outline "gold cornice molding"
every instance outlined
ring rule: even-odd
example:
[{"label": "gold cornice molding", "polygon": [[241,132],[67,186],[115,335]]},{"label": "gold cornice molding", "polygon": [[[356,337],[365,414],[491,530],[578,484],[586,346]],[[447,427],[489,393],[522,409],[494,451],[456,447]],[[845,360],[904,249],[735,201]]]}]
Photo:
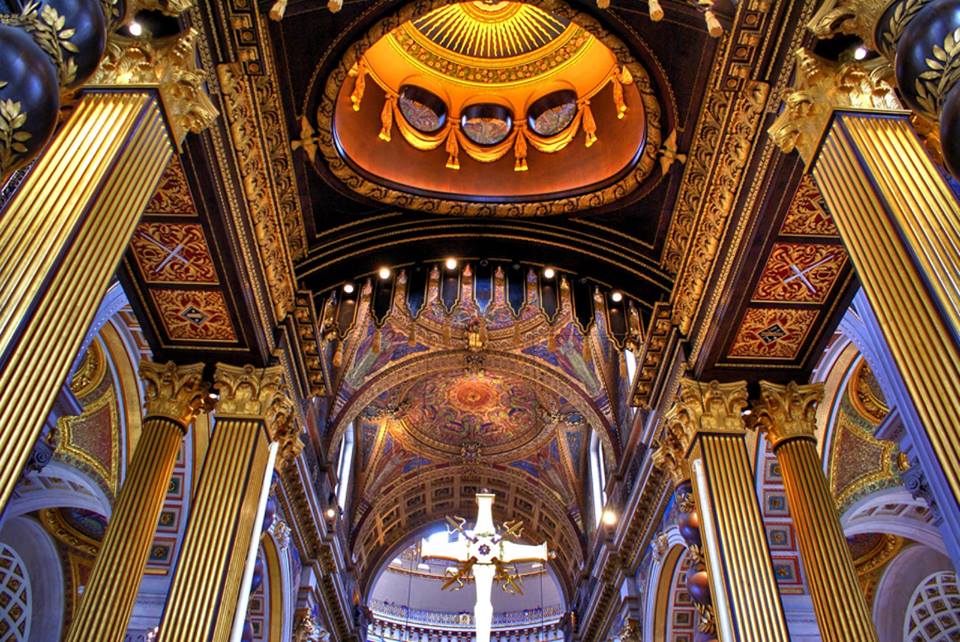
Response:
[{"label": "gold cornice molding", "polygon": [[303,447],[300,438],[300,425],[296,418],[295,407],[282,365],[259,369],[249,365],[240,367],[221,363],[216,366],[214,381],[219,397],[216,406],[216,415],[223,418],[262,421],[270,441],[280,442],[276,467],[281,468],[299,455]]},{"label": "gold cornice molding", "polygon": [[281,214],[274,193],[269,169],[271,162],[262,144],[260,132],[264,130],[258,121],[251,79],[244,73],[242,62],[217,65],[217,75],[226,112],[230,140],[234,153],[238,171],[242,178],[243,193],[247,204],[267,285],[271,296],[274,314],[278,322],[294,309],[294,271]]},{"label": "gold cornice molding", "polygon": [[810,164],[819,149],[820,143],[835,111],[845,109],[861,111],[904,111],[891,86],[881,79],[882,66],[872,70],[860,63],[833,63],[822,58],[804,47],[795,52],[795,85],[786,92],[782,111],[768,130],[771,139],[785,153],[798,152],[805,163]]},{"label": "gold cornice molding", "polygon": [[816,417],[817,407],[824,397],[824,383],[800,385],[795,382],[779,385],[766,381],[760,381],[761,399],[752,406],[751,425],[766,435],[774,451],[783,443],[789,440],[801,438],[816,442]]},{"label": "gold cornice molding", "polygon": [[203,380],[204,364],[200,363],[178,367],[173,361],[162,364],[142,360],[139,367],[139,375],[144,382],[146,417],[163,417],[173,420],[185,431],[195,418],[206,409],[209,398],[209,383]]},{"label": "gold cornice molding", "polygon": [[179,149],[188,132],[199,133],[208,128],[219,115],[208,94],[205,86],[206,74],[196,66],[196,49],[199,32],[193,27],[180,34],[159,40],[112,37],[108,42],[107,49],[98,69],[87,83],[86,87],[135,88],[153,87],[158,91],[171,134]]}]

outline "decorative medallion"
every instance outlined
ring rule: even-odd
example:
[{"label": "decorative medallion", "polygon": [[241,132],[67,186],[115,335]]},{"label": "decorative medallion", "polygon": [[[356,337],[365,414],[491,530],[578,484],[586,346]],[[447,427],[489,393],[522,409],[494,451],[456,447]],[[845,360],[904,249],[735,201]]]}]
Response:
[{"label": "decorative medallion", "polygon": [[145,222],[138,225],[131,243],[132,250],[144,279],[148,283],[191,283],[214,284],[219,282],[202,227],[198,224],[168,223],[155,223]]},{"label": "decorative medallion", "polygon": [[237,342],[237,337],[223,294],[218,290],[168,290],[150,289],[151,296],[160,314],[165,329],[169,337],[174,340],[224,342]]},{"label": "decorative medallion", "polygon": [[729,357],[769,359],[792,359],[796,358],[805,339],[819,314],[817,309],[750,308],[745,315],[729,353]]}]

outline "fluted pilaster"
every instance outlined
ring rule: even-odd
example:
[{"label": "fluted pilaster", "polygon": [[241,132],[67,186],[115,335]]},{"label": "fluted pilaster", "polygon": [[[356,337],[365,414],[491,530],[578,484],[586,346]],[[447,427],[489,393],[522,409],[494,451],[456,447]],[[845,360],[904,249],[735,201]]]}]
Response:
[{"label": "fluted pilaster", "polygon": [[100,642],[119,642],[124,639],[169,483],[183,437],[191,422],[204,407],[209,387],[202,379],[203,364],[179,367],[172,363],[164,365],[142,362],[140,368],[146,391],[146,413],[141,436],[116,502],[99,553],[66,640],[73,642],[96,640]]},{"label": "fluted pilaster", "polygon": [[199,480],[192,511],[158,635],[159,642],[227,642],[230,638],[241,594],[244,573],[259,525],[257,517],[259,506],[269,483],[272,463],[278,459],[295,457],[299,450],[299,432],[293,413],[293,404],[280,367],[260,369],[219,364],[215,374],[215,385],[219,394],[213,435]]},{"label": "fluted pilaster", "polygon": [[682,378],[676,401],[666,415],[658,458],[664,462],[686,462],[690,475],[709,581],[718,638],[724,642],[787,642],[789,638],[776,584],[744,440],[745,428],[742,413],[747,403],[746,382],[721,384],[715,381],[707,383]]},{"label": "fluted pilaster", "polygon": [[754,406],[753,416],[757,427],[765,433],[779,461],[809,586],[822,638],[826,642],[868,642],[877,640],[877,635],[866,603],[858,582],[854,564],[841,527],[834,500],[821,467],[816,445],[816,407],[823,395],[823,384],[798,385],[794,383],[783,386],[761,381],[761,401]]}]

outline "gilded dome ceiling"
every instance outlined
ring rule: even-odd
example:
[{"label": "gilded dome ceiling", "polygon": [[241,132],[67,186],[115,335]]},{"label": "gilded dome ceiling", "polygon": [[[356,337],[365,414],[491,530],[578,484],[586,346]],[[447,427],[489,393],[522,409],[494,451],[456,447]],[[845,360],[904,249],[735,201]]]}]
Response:
[{"label": "gilded dome ceiling", "polygon": [[[659,141],[659,109],[646,73],[623,47],[614,50],[579,20],[557,15],[532,3],[471,1],[445,4],[404,21],[361,49],[336,89],[331,111],[335,150],[324,150],[331,170],[354,190],[380,200],[438,212],[465,213],[478,207],[487,213],[492,203],[509,204],[512,215],[547,213],[541,203],[563,200],[567,212],[629,195],[652,170]],[[317,120],[323,128],[325,106],[321,106]]]},{"label": "gilded dome ceiling", "polygon": [[518,377],[485,372],[457,374],[446,372],[419,379],[405,391],[401,405],[406,409],[402,421],[405,430],[418,446],[433,456],[456,459],[482,456],[485,461],[514,457],[536,445],[541,437],[549,439],[553,434],[544,427],[545,403],[532,383]]}]

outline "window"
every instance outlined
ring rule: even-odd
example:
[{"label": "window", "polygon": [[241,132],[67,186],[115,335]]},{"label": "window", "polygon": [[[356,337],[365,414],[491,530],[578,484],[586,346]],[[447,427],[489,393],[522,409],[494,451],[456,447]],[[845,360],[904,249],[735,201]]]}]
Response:
[{"label": "window", "polygon": [[336,491],[338,507],[345,512],[352,468],[354,448],[354,427],[352,421],[348,426],[341,440],[337,470],[337,487]]},{"label": "window", "polygon": [[590,458],[590,465],[593,505],[596,525],[600,523],[607,500],[606,487],[607,475],[604,448],[598,434],[595,430],[591,435]]}]

